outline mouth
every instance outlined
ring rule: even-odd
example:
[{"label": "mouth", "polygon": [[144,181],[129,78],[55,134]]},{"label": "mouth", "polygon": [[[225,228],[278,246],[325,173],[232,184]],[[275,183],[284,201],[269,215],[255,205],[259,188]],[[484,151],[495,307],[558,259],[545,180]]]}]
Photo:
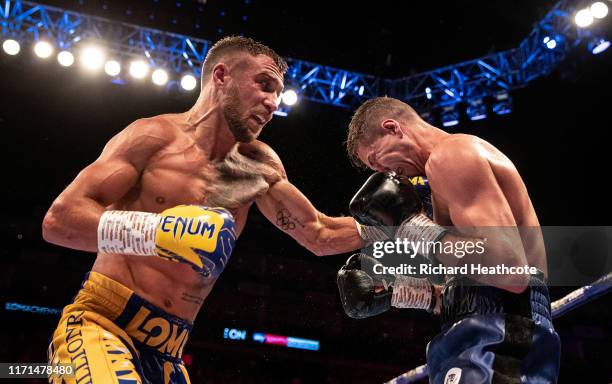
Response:
[{"label": "mouth", "polygon": [[258,123],[258,124],[262,125],[266,124],[267,121],[268,120],[263,117],[259,115],[253,115],[250,117]]}]

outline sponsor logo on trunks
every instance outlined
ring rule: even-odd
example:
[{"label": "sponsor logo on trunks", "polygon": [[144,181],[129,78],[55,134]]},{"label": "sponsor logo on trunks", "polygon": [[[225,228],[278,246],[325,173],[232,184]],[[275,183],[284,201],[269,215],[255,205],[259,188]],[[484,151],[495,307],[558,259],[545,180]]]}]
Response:
[{"label": "sponsor logo on trunks", "polygon": [[106,362],[114,372],[118,380],[118,383],[124,384],[139,384],[142,382],[133,362],[133,355],[125,346],[122,340],[111,333],[103,330],[102,335],[102,343],[108,357]]},{"label": "sponsor logo on trunks", "polygon": [[84,343],[82,329],[83,321],[82,316],[84,312],[82,311],[77,311],[69,316],[66,322],[65,335],[65,341],[67,350],[70,356],[70,361],[73,365],[75,370],[75,377],[76,383],[81,384],[91,383],[92,379],[91,377],[90,364],[84,348]]},{"label": "sponsor logo on trunks", "polygon": [[[66,349],[70,357],[70,363],[74,366],[75,380],[76,384],[92,384],[91,364],[99,364],[102,362],[96,361],[90,361],[87,355],[83,332],[83,311],[78,311],[68,316],[66,322],[65,335],[64,340],[66,345]],[[113,335],[107,332],[103,332],[101,343],[108,356],[113,356],[107,362],[110,366],[119,380],[126,383],[141,383],[140,379],[132,362],[133,356],[123,345],[121,341]],[[58,351],[53,348],[50,348],[51,353],[56,354]],[[53,363],[58,363],[56,355],[52,359]],[[91,338],[91,336],[85,336]]]},{"label": "sponsor logo on trunks", "polygon": [[171,322],[163,317],[152,314],[150,310],[145,307],[141,307],[134,317],[126,327],[126,332],[134,339],[147,346],[155,349],[162,353],[179,359],[188,338],[188,329],[181,327],[177,324]]},{"label": "sponsor logo on trunks", "polygon": [[446,384],[457,384],[460,382],[462,370],[459,368],[456,367],[452,368],[448,371],[447,372],[443,383]]}]

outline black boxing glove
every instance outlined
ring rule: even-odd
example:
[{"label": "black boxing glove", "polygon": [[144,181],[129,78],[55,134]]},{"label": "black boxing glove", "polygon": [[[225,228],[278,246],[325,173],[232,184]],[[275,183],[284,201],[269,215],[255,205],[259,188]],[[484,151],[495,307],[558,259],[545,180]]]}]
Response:
[{"label": "black boxing glove", "polygon": [[[408,177],[398,175],[394,172],[376,172],[368,178],[361,188],[352,199],[349,205],[350,213],[361,226],[357,226],[361,237],[367,241],[379,241],[384,239],[379,235],[380,231],[390,238],[399,238],[414,242],[422,242],[423,246],[419,247],[419,253],[432,261],[433,257],[429,253],[431,243],[438,241],[448,230],[436,224],[424,214],[422,202],[418,193]],[[375,234],[373,227],[378,227]]]},{"label": "black boxing glove", "polygon": [[358,253],[351,256],[338,272],[337,277],[337,282],[344,311],[350,317],[358,319],[370,317],[383,313],[392,307],[405,308],[425,309],[431,312],[435,305],[435,290],[432,284],[426,279],[397,275],[381,273],[383,265],[374,258],[364,254]]}]

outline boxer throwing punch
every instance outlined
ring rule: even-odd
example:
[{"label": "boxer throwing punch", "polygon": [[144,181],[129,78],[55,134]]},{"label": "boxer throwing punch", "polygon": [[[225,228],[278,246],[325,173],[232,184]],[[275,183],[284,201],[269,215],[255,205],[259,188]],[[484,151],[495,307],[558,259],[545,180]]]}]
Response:
[{"label": "boxer throwing punch", "polygon": [[189,383],[189,377],[180,358],[195,318],[219,275],[228,262],[237,238],[243,230],[250,207],[254,202],[269,220],[318,256],[358,249],[362,243],[351,217],[332,218],[320,213],[297,188],[290,183],[279,158],[271,148],[256,138],[271,118],[283,87],[283,75],[287,67],[286,62],[268,47],[245,37],[228,37],[217,42],[209,51],[202,70],[202,87],[195,105],[185,113],[163,115],[137,120],[109,141],[98,159],[84,169],[53,203],[43,222],[43,236],[47,241],[65,247],[97,253],[96,261],[73,302],[65,308],[49,348],[49,360],[53,363],[72,363],[76,369],[73,382],[101,384],[131,382],[154,383]]}]

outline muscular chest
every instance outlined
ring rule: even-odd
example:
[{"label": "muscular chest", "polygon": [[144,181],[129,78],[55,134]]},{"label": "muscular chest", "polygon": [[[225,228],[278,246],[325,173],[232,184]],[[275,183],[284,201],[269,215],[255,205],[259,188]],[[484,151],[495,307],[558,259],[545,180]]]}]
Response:
[{"label": "muscular chest", "polygon": [[253,201],[266,192],[271,185],[278,180],[279,176],[275,170],[253,154],[246,151],[233,150],[221,161],[214,162],[207,159],[202,152],[194,145],[190,145],[183,148],[161,154],[151,161],[143,173],[140,186],[139,199],[146,209],[153,211],[157,211],[180,204],[198,204],[223,207],[230,210],[236,216],[245,216],[249,206]]}]

